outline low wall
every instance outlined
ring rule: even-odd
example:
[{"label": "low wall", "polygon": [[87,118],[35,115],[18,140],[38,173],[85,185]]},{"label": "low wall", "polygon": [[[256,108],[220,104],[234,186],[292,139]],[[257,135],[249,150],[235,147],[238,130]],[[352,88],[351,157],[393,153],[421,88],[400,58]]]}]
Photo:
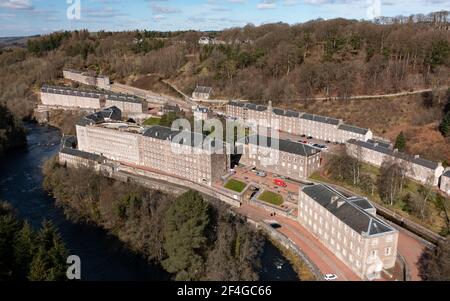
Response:
[{"label": "low wall", "polygon": [[286,248],[292,251],[296,256],[300,257],[302,261],[306,264],[314,276],[315,276],[316,280],[321,281],[323,278],[322,274],[319,269],[309,258],[304,252],[287,237],[283,234],[277,231],[268,225],[263,222],[259,222],[257,227],[259,228],[267,234],[273,239],[277,241],[281,244]]}]

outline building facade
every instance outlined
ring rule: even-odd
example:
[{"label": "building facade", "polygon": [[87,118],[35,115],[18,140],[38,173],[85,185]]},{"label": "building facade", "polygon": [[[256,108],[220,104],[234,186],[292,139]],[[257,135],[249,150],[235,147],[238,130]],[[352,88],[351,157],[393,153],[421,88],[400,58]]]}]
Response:
[{"label": "building facade", "polygon": [[300,190],[298,209],[298,221],[334,254],[361,278],[371,280],[380,278],[383,270],[389,270],[394,268],[397,255],[398,231],[375,216],[376,210],[367,199],[358,197],[348,198],[326,185],[307,186]]},{"label": "building facade", "polygon": [[422,184],[437,186],[439,185],[439,180],[443,173],[444,169],[440,162],[435,162],[421,158],[418,156],[411,156],[394,149],[383,146],[377,143],[366,142],[352,139],[347,142],[346,147],[347,154],[359,160],[378,167],[382,166],[383,162],[389,161],[396,162],[405,168],[405,175],[409,178],[414,180]]},{"label": "building facade", "polygon": [[441,178],[440,189],[445,193],[450,196],[450,169],[449,169],[445,171]]},{"label": "building facade", "polygon": [[293,179],[302,180],[307,178],[320,168],[322,160],[320,151],[308,145],[285,140],[273,139],[267,137],[254,135],[239,141],[236,145],[243,153],[240,162],[242,165],[253,166],[259,169],[283,175]]},{"label": "building facade", "polygon": [[311,114],[276,108],[272,107],[271,103],[267,106],[245,103],[229,102],[226,107],[226,112],[227,116],[240,120],[249,125],[256,126],[269,127],[284,132],[296,135],[304,135],[309,136],[326,141],[344,143],[351,139],[366,141],[373,138],[373,133],[368,129],[361,128],[345,124],[342,120]]},{"label": "building facade", "polygon": [[193,92],[192,97],[195,99],[203,100],[207,100],[209,99],[211,95],[213,90],[211,87],[199,86],[197,85],[195,90]]},{"label": "building facade", "polygon": [[204,121],[208,120],[211,115],[211,111],[207,108],[203,107],[197,107],[199,106],[195,107],[193,111],[194,119],[196,120],[200,120]]},{"label": "building facade", "polygon": [[[146,129],[122,123],[84,123],[76,125],[78,144],[78,149],[85,152],[101,155],[110,160],[119,162],[133,167],[152,170],[198,183],[209,185],[218,180],[227,172],[228,160],[223,143],[207,141],[203,135],[196,134],[189,132],[177,132],[165,127],[157,126]],[[186,143],[180,144],[180,141],[174,141],[182,134]],[[205,140],[209,147],[202,147]]]},{"label": "building facade", "polygon": [[80,83],[85,85],[94,86],[100,89],[103,89],[108,90],[112,87],[110,85],[110,81],[109,77],[105,76],[98,76],[98,77],[92,72],[84,72],[72,70],[63,70],[63,74],[66,79]]},{"label": "building facade", "polygon": [[104,91],[78,89],[62,86],[42,86],[40,94],[42,105],[59,108],[75,108],[99,110],[108,107],[114,106],[120,109],[125,114],[139,114],[146,113],[148,109],[147,103],[143,99],[133,96],[124,94],[120,94]]}]

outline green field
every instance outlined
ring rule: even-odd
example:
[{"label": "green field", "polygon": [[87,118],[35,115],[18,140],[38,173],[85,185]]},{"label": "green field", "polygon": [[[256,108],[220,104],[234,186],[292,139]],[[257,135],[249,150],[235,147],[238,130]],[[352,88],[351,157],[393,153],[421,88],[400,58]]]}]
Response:
[{"label": "green field", "polygon": [[152,118],[147,119],[143,124],[148,126],[159,125],[161,121],[161,118],[154,117],[150,117]]},{"label": "green field", "polygon": [[244,190],[247,185],[244,183],[240,181],[234,179],[230,179],[226,184],[224,187],[226,188],[237,192],[240,193]]},{"label": "green field", "polygon": [[259,196],[258,200],[264,201],[264,202],[272,204],[278,206],[282,205],[284,201],[282,196],[279,194],[269,191],[265,191]]}]

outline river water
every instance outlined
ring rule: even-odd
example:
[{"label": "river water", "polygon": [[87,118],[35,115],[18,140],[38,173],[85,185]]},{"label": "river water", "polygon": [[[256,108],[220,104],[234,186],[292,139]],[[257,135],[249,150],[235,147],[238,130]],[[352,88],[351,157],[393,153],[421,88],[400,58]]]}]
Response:
[{"label": "river water", "polygon": [[[148,264],[146,260],[126,249],[119,240],[102,229],[95,226],[74,223],[66,219],[61,209],[55,206],[54,199],[46,194],[42,187],[42,176],[41,169],[43,161],[57,153],[60,141],[60,132],[55,128],[39,126],[34,124],[27,124],[28,136],[28,149],[10,154],[0,162],[0,199],[5,200],[12,204],[20,216],[37,228],[43,220],[50,220],[59,228],[62,238],[71,254],[77,255],[81,258],[82,274],[82,279],[92,281],[135,281],[170,280],[170,275],[157,265]],[[273,245],[266,242],[262,256],[262,270],[260,274],[260,280],[298,280],[297,275],[287,261]]]}]

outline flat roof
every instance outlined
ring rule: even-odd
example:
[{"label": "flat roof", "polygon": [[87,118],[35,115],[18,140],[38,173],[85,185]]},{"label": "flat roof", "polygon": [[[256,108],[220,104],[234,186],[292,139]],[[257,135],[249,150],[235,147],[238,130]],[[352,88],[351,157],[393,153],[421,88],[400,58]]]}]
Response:
[{"label": "flat roof", "polygon": [[344,196],[332,188],[326,185],[320,184],[318,185],[306,186],[301,190],[307,195],[314,200],[357,233],[369,235],[369,236],[374,235],[392,232],[396,232],[396,230],[378,218],[371,215]]},{"label": "flat roof", "polygon": [[[160,126],[152,126],[144,131],[143,136],[149,137],[161,140],[167,140],[172,142],[175,137],[182,138],[177,142],[181,144],[190,139],[191,146],[196,147],[203,148],[205,144],[209,142],[208,146],[209,145],[214,148],[217,140],[213,140],[202,134],[193,132],[178,130],[172,130],[171,128]],[[219,143],[218,147],[221,147],[222,144]]]},{"label": "flat roof", "polygon": [[[265,147],[272,148],[272,146],[278,146],[278,150],[289,153],[300,155],[305,157],[309,157],[317,154],[321,152],[321,151],[308,145],[291,141],[278,139],[259,135],[254,135],[245,138],[245,144],[249,144],[256,145],[261,147]],[[242,138],[241,141],[242,144]]]},{"label": "flat roof", "polygon": [[355,145],[381,153],[400,159],[434,170],[439,166],[440,163],[429,160],[418,157],[413,156],[387,148],[371,143],[353,139],[352,139],[347,142],[354,145]]}]

